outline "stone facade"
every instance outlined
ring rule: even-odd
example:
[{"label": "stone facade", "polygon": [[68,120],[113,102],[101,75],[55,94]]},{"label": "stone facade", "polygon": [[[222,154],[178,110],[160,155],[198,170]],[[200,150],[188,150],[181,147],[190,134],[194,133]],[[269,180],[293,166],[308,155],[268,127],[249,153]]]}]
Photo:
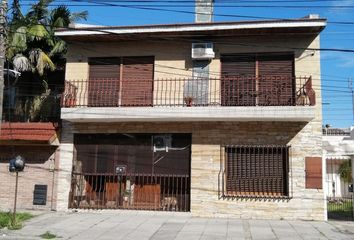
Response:
[{"label": "stone facade", "polygon": [[[78,133],[192,133],[191,179],[191,215],[209,217],[213,216],[222,217],[290,219],[325,220],[325,203],[322,189],[305,189],[305,173],[304,158],[308,156],[321,156],[321,123],[315,121],[310,123],[260,122],[239,123],[231,122],[195,122],[173,123],[102,123],[98,124],[92,123],[71,124],[66,121],[63,135],[64,139],[72,139],[73,134]],[[266,144],[291,145],[290,160],[289,186],[292,197],[290,200],[243,200],[219,199],[218,192],[218,174],[220,170],[220,146],[228,144],[255,144],[259,145]],[[65,153],[61,154],[59,181],[58,209],[63,210],[67,209],[68,204],[67,199],[70,187],[70,172],[73,156],[73,144],[64,143],[61,148],[65,148]]]},{"label": "stone facade", "polygon": [[[75,133],[192,133],[191,172],[191,214],[195,216],[206,216],[269,219],[291,219],[326,220],[326,203],[322,189],[305,189],[305,157],[322,157],[322,117],[320,83],[320,59],[319,52],[308,51],[303,49],[319,47],[319,36],[315,34],[301,34],[274,36],[270,34],[260,36],[241,36],[219,40],[230,44],[214,43],[215,58],[209,64],[210,77],[220,78],[221,66],[220,58],[222,54],[279,52],[291,52],[295,55],[294,64],[296,76],[312,76],[313,85],[316,95],[315,118],[309,122],[288,122],[254,121],[244,122],[230,121],[220,122],[207,120],[198,122],[125,122],[108,122],[104,119],[93,122],[83,118],[75,122],[63,121],[63,129],[60,150],[60,156],[57,210],[68,210],[68,199],[70,188],[71,171],[74,159],[73,137]],[[233,144],[279,144],[291,146],[290,157],[289,187],[292,198],[288,200],[254,200],[220,199],[218,193],[218,175],[220,170],[221,152],[221,146]],[[176,40],[159,42],[155,40],[144,39],[130,42],[125,40],[118,42],[72,42],[69,46],[66,69],[66,80],[87,80],[89,71],[88,58],[93,57],[154,56],[154,79],[170,78],[191,77],[193,70],[191,55],[191,43],[187,41],[180,41]]]}]

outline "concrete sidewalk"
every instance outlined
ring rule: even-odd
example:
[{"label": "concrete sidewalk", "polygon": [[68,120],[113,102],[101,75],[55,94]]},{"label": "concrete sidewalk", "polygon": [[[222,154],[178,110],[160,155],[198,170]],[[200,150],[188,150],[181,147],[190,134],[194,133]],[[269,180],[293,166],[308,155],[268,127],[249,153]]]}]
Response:
[{"label": "concrete sidewalk", "polygon": [[31,221],[27,222],[24,228],[18,231],[0,230],[0,240],[5,239],[42,239],[38,236],[48,231],[54,234],[60,239],[134,239],[138,240],[147,239],[165,240],[174,239],[188,240],[203,239],[297,239],[354,239],[354,222],[324,222],[302,221],[290,221],[225,219],[211,218],[198,218],[192,217],[188,214],[182,214],[155,212],[125,211],[98,211],[96,212],[60,213],[45,213],[32,219]]}]

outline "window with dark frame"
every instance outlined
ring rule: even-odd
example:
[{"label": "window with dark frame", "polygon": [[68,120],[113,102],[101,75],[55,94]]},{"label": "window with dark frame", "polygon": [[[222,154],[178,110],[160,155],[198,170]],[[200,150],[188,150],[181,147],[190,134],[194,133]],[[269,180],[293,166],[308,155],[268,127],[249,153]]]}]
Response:
[{"label": "window with dark frame", "polygon": [[236,146],[225,146],[224,149],[224,166],[223,197],[269,197],[273,198],[282,197],[289,197],[289,146],[281,146],[277,145],[265,146],[255,146],[240,145]]},{"label": "window with dark frame", "polygon": [[88,89],[89,93],[88,98],[88,105],[93,107],[97,106],[102,107],[133,106],[151,106],[152,104],[153,81],[154,71],[154,56],[135,56],[133,57],[99,57],[89,58],[89,80]]},{"label": "window with dark frame", "polygon": [[256,105],[263,106],[291,105],[295,104],[294,100],[295,92],[294,83],[295,85],[294,72],[294,53],[286,52],[282,53],[258,53],[230,54],[221,56],[221,73],[222,77],[221,88],[222,106],[254,106]]}]

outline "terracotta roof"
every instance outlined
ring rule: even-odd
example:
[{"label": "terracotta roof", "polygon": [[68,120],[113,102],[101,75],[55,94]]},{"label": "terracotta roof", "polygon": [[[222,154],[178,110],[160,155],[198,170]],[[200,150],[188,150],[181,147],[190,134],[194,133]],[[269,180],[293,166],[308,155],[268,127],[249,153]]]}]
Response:
[{"label": "terracotta roof", "polygon": [[53,124],[49,122],[21,123],[11,123],[5,122],[7,123],[1,123],[0,141],[26,141],[43,142],[51,144],[57,138],[56,129]]}]

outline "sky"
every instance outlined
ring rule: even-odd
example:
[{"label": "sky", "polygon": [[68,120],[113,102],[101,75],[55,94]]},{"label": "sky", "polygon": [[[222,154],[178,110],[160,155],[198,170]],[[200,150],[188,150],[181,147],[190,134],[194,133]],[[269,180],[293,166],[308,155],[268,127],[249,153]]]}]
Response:
[{"label": "sky", "polygon": [[[321,34],[321,48],[327,48],[354,49],[354,0],[276,0],[272,1],[264,0],[241,0],[237,1],[225,0],[215,0],[214,22],[228,21],[256,20],[260,17],[269,18],[300,18],[312,14],[318,14],[329,22],[326,28]],[[179,23],[190,23],[194,21],[194,5],[193,0],[130,0],[86,0],[58,0],[53,2],[53,6],[62,4],[67,5],[72,12],[77,12],[87,10],[89,14],[87,21],[81,22],[89,24],[113,26]],[[354,52],[343,52],[321,51],[321,70],[323,106],[323,124],[329,124],[333,127],[347,128],[354,124],[354,117],[352,97],[352,89],[354,89]],[[24,12],[34,0],[20,0]],[[353,79],[353,86],[349,89],[349,79]],[[321,86],[316,86],[315,91],[319,91]],[[349,22],[349,24],[338,24],[338,22]],[[221,15],[235,15],[233,16],[219,16]],[[172,11],[185,11],[183,13]]]}]

